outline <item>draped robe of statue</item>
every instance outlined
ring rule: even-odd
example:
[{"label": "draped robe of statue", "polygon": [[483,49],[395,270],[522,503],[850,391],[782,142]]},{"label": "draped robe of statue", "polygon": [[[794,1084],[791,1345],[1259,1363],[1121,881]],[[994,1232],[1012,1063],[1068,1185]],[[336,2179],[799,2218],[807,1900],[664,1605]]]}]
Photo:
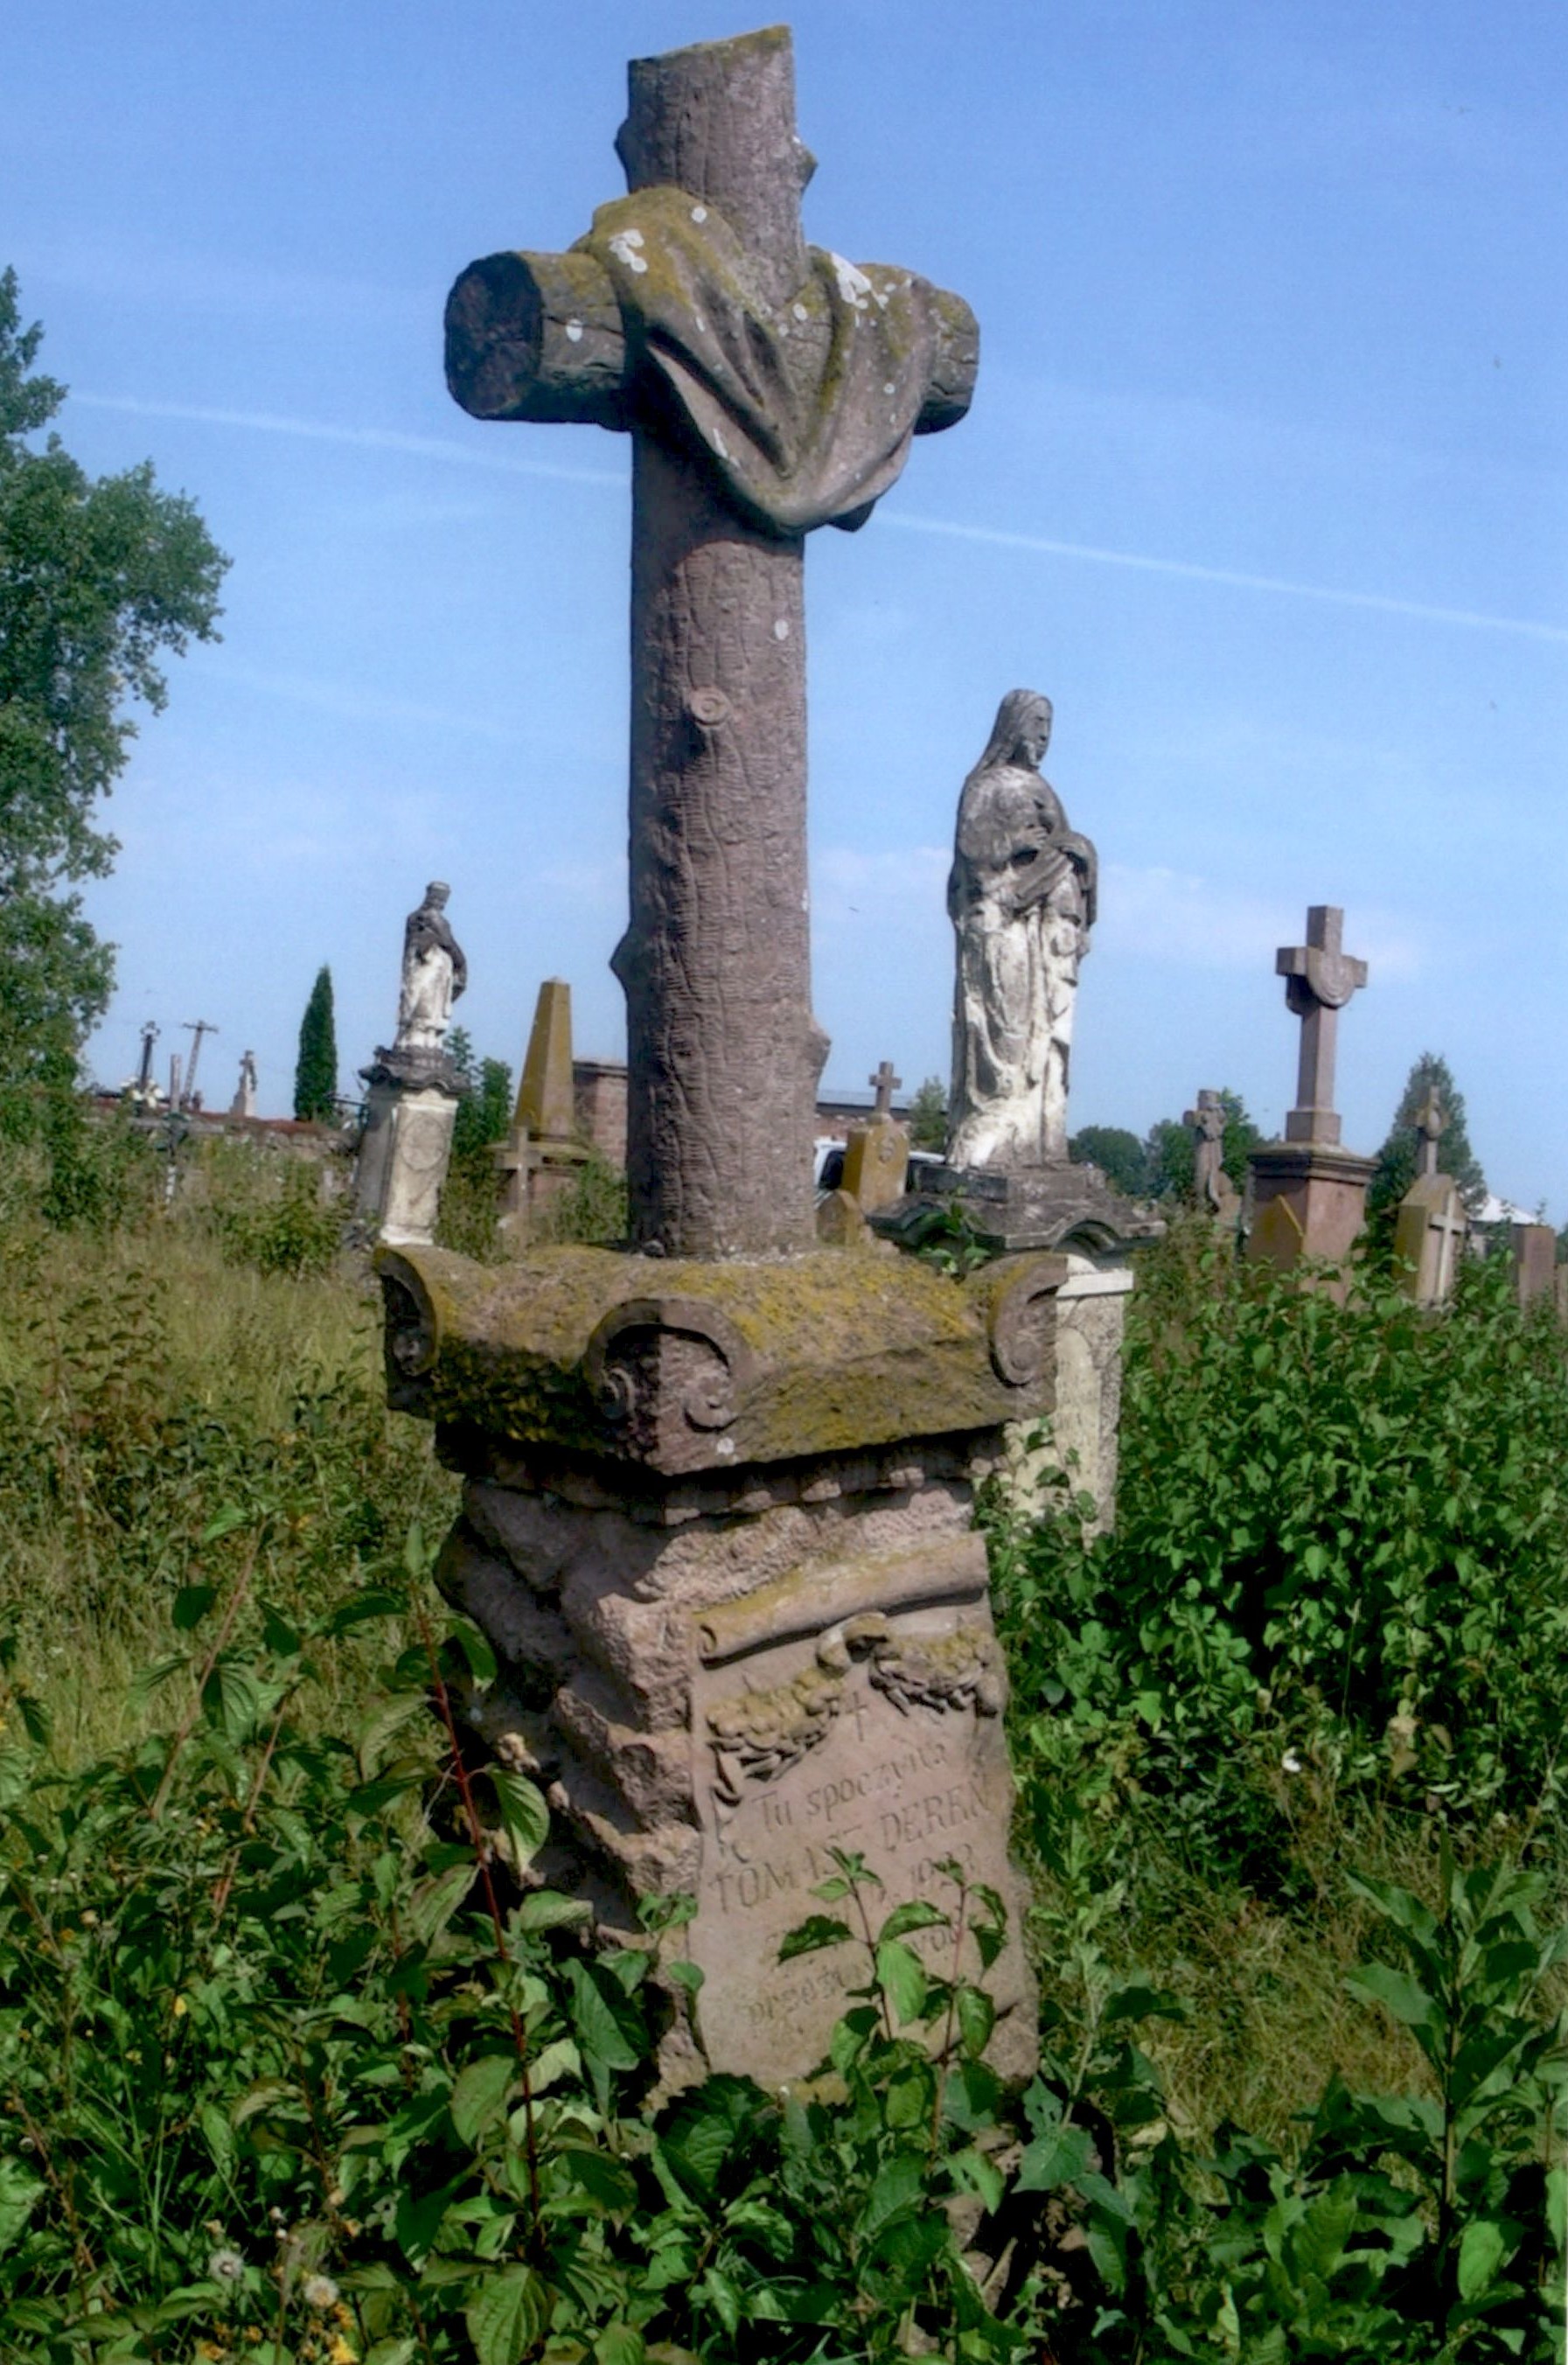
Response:
[{"label": "draped robe of statue", "polygon": [[1091,841],[1070,831],[1060,801],[1038,769],[1051,733],[1050,701],[1021,689],[1004,697],[986,751],[963,785],[947,902],[957,937],[949,1160],[953,1165],[1014,1171],[1066,1162],[1070,1056],[1078,977],[1095,912],[1097,858]]},{"label": "draped robe of statue", "polygon": [[400,986],[397,1046],[399,1050],[441,1051],[450,1023],[452,1003],[465,990],[466,962],[443,913],[449,891],[442,882],[431,882],[421,904],[407,920]]}]

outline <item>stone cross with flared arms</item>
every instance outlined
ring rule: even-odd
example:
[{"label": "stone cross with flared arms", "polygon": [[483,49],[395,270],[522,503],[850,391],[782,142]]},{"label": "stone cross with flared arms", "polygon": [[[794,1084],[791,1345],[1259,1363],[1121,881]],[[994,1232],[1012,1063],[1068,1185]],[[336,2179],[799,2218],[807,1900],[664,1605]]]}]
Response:
[{"label": "stone cross with flared arms", "polygon": [[810,1012],[802,539],[824,522],[856,529],[902,469],[912,436],[952,425],[969,408],[979,349],[969,306],[899,267],[854,264],[802,242],[799,199],[814,163],[796,137],[789,29],[778,28],[631,63],[629,114],[616,142],[632,195],[599,208],[588,234],[566,253],[507,252],[474,263],[454,286],[446,319],[448,384],[462,407],[482,420],[592,422],[633,435],[631,923],[612,961],[628,1005],[629,1163],[633,1244],[674,1256],[719,1256],[806,1249],[814,1239],[811,1169],[815,1093],[826,1044]]},{"label": "stone cross with flared arms", "polygon": [[1343,909],[1322,906],[1308,908],[1305,946],[1278,949],[1275,971],[1285,978],[1287,1006],[1302,1022],[1296,1107],[1286,1113],[1285,1138],[1336,1146],[1340,1141],[1341,1121],[1334,1107],[1338,1013],[1368,981],[1367,962],[1342,951]]}]

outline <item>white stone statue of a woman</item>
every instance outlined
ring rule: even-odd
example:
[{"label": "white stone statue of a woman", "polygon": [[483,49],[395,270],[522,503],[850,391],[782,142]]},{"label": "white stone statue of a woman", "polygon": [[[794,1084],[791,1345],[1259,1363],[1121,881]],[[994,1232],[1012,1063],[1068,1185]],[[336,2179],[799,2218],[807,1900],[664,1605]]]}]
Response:
[{"label": "white stone statue of a woman", "polygon": [[1015,1170],[1066,1162],[1069,1066],[1078,974],[1095,913],[1096,857],[1091,841],[1070,831],[1061,803],[1038,769],[1049,741],[1053,709],[1045,696],[1019,689],[1003,697],[986,751],[963,784],[947,902],[957,936],[950,1162],[958,1166]]},{"label": "white stone statue of a woman", "polygon": [[467,976],[466,962],[443,913],[450,891],[445,882],[434,881],[427,887],[423,902],[406,922],[396,1046],[398,1050],[442,1051],[450,1022],[452,1003],[465,991]]}]

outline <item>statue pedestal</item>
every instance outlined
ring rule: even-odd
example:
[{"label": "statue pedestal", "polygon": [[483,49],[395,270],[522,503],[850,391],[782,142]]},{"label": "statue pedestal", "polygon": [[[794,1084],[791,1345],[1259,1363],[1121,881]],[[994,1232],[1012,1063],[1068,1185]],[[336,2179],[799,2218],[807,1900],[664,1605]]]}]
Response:
[{"label": "statue pedestal", "polygon": [[[776,2086],[814,2068],[861,1965],[851,1946],[779,1965],[780,1939],[812,1911],[833,1845],[860,1851],[886,1886],[878,1911],[919,1895],[949,1905],[957,1893],[938,1866],[951,1857],[1008,1901],[1008,1943],[986,1980],[1002,2016],[991,2057],[1009,2077],[1027,2077],[1036,2060],[1035,1999],[1021,1938],[1026,1895],[1007,1857],[1013,1794],[1001,1718],[1006,1691],[972,1508],[975,1485],[1002,1463],[1007,1425],[1049,1412],[1086,1305],[1060,1303],[1072,1259],[1020,1256],[958,1282],[908,1259],[819,1251],[790,1261],[699,1263],[566,1246],[487,1269],[438,1250],[381,1250],[390,1403],[436,1423],[438,1452],[465,1478],[464,1507],[437,1571],[443,1587],[492,1640],[502,1673],[474,1715],[496,1752],[544,1783],[555,1821],[545,1877],[593,1900],[602,1926],[624,1938],[639,1896],[689,1892],[700,1901],[685,1946],[706,1975],[696,2012],[707,2063]],[[702,2073],[690,2031],[678,2017],[664,2044],[667,2081]]]},{"label": "statue pedestal", "polygon": [[[1377,1161],[1340,1147],[1336,1140],[1294,1140],[1268,1142],[1249,1153],[1254,1213],[1247,1247],[1249,1258],[1271,1261],[1281,1271],[1289,1271],[1304,1259],[1319,1259],[1341,1265],[1364,1227],[1366,1192]],[[1328,1283],[1335,1294],[1343,1295],[1343,1282]]]},{"label": "statue pedestal", "polygon": [[364,1221],[375,1225],[380,1239],[394,1245],[428,1243],[432,1237],[450,1158],[457,1104],[465,1088],[445,1052],[378,1048],[374,1062],[360,1072],[368,1086],[366,1120],[355,1166],[354,1211]]}]

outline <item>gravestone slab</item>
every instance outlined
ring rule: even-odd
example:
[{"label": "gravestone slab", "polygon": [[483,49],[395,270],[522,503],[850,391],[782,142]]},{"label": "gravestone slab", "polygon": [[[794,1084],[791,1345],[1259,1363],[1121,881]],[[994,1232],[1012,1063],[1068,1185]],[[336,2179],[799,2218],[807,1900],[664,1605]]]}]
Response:
[{"label": "gravestone slab", "polygon": [[1540,1223],[1516,1223],[1510,1227],[1516,1287],[1519,1304],[1527,1307],[1542,1297],[1552,1298],[1555,1287],[1556,1243],[1552,1227]]},{"label": "gravestone slab", "polygon": [[1430,1311],[1449,1303],[1469,1226],[1457,1183],[1435,1168],[1418,1175],[1400,1204],[1395,1218],[1394,1245],[1399,1288]]}]

